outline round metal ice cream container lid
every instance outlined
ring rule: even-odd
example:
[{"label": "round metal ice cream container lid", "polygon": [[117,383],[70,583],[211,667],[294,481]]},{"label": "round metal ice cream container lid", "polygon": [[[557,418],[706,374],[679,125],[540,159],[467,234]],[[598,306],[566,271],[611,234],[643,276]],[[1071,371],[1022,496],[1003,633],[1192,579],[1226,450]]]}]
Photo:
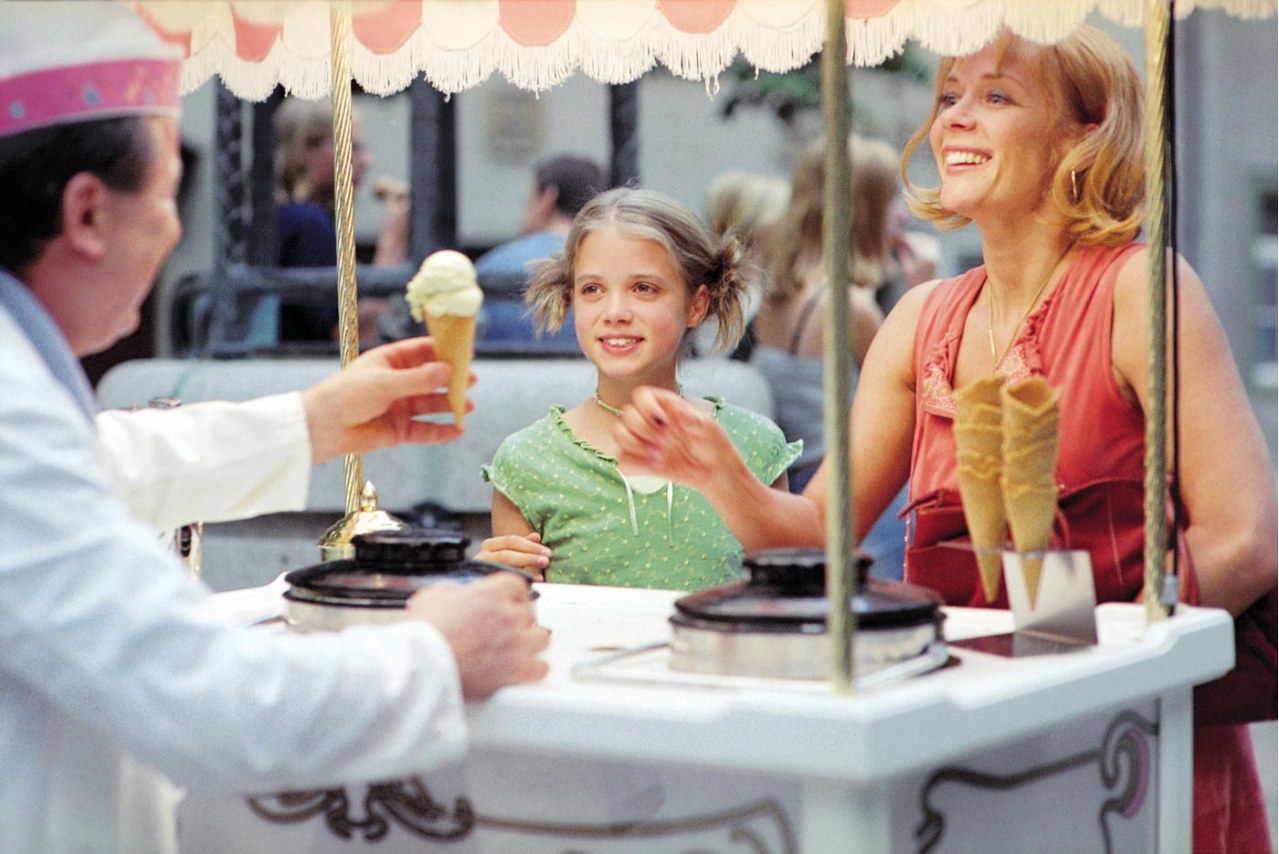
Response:
[{"label": "round metal ice cream container lid", "polygon": [[[824,678],[831,656],[827,620],[831,605],[825,593],[825,553],[817,549],[785,549],[758,553],[743,561],[749,580],[694,593],[677,599],[670,621],[672,628],[670,665],[673,670],[720,675],[810,679]],[[926,654],[941,639],[941,598],[935,592],[914,585],[868,578],[869,559],[859,559],[857,584],[849,603],[857,618],[858,632],[853,646],[859,673],[879,669]]]},{"label": "round metal ice cream container lid", "polygon": [[392,623],[401,620],[408,599],[421,588],[443,582],[465,584],[498,572],[519,572],[496,564],[466,560],[465,555],[469,540],[459,532],[419,529],[405,529],[360,535],[353,539],[356,557],[326,562],[290,572],[284,577],[289,586],[284,594],[286,622],[300,631],[340,629],[356,623]]},{"label": "round metal ice cream container lid", "polygon": [[[825,594],[825,553],[817,549],[780,549],[758,553],[747,558],[743,564],[749,575],[749,580],[694,593],[675,601],[676,619],[707,623],[724,631],[747,630],[760,631],[824,631],[831,604]],[[868,578],[870,559],[860,558],[857,563],[857,585],[851,600],[858,627],[864,629],[901,627],[936,621],[942,602],[940,596],[931,590],[914,585]]]}]

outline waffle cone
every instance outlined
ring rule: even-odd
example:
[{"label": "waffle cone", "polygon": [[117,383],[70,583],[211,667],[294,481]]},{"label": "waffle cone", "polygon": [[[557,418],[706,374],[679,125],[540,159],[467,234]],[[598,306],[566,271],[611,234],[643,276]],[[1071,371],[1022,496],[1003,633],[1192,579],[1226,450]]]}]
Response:
[{"label": "waffle cone", "polygon": [[966,386],[955,391],[956,417],[959,423],[978,423],[993,418],[999,420],[1003,404],[1001,390],[1004,385],[1004,376],[995,374],[975,381]]},{"label": "waffle cone", "polygon": [[955,392],[956,410],[954,432],[957,455],[957,477],[965,519],[973,545],[986,601],[991,603],[998,594],[1002,569],[1002,551],[1005,541],[1006,522],[1001,487],[1003,434],[1001,389],[1005,379],[1000,375],[993,375],[974,382]]},{"label": "waffle cone", "polygon": [[1003,483],[1003,492],[1009,528],[1016,549],[1022,553],[1021,558],[1030,605],[1035,606],[1040,575],[1043,560],[1041,556],[1027,554],[1027,552],[1041,552],[1048,548],[1057,507],[1057,486],[1021,485],[1011,481],[1005,476]]},{"label": "waffle cone", "polygon": [[433,339],[437,356],[442,361],[452,366],[452,374],[448,388],[448,402],[458,428],[463,426],[470,369],[473,357],[476,320],[475,316],[466,316],[426,313],[427,332]]},{"label": "waffle cone", "polygon": [[1060,394],[1059,390],[1050,386],[1042,376],[1034,375],[1003,387],[1000,392],[1003,412],[1006,423],[1010,420],[1019,425],[1051,415],[1055,420]]},{"label": "waffle cone", "polygon": [[1005,541],[1005,520],[999,474],[991,474],[961,464],[958,470],[959,489],[965,518],[972,543],[977,547],[975,554],[980,572],[983,590],[987,602],[993,601],[998,593],[1001,576],[1002,557],[1000,553]]},{"label": "waffle cone", "polygon": [[957,452],[970,452],[997,457],[1002,455],[1004,436],[1002,429],[997,425],[993,426],[983,424],[969,425],[956,422],[953,429]]},{"label": "waffle cone", "polygon": [[1040,552],[1048,548],[1057,508],[1058,490],[1054,476],[1058,446],[1058,415],[1060,392],[1049,385],[1042,376],[1032,376],[1006,386],[1001,390],[1004,430],[1002,487],[1006,514],[1014,545],[1021,554],[1030,605],[1035,606],[1043,557],[1029,556],[1025,552]]}]

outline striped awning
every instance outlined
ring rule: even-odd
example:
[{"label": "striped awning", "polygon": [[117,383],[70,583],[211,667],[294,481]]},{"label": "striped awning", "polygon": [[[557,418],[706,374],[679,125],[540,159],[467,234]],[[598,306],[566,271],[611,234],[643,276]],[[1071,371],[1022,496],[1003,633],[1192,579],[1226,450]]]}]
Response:
[{"label": "striped awning", "polygon": [[[365,91],[385,95],[401,90],[420,73],[440,91],[451,93],[471,88],[496,73],[523,88],[543,91],[579,71],[603,83],[627,83],[659,64],[681,77],[712,82],[739,53],[756,68],[779,73],[803,65],[821,48],[826,4],[820,0],[346,0],[351,10],[350,72]],[[216,73],[235,94],[256,101],[266,97],[278,83],[298,97],[319,98],[329,92],[330,0],[132,0],[137,8],[186,53],[182,87],[188,93]],[[954,55],[975,51],[1003,25],[1034,41],[1053,42],[1095,13],[1126,25],[1141,25],[1143,0],[844,0],[849,63],[875,66],[900,51],[907,38],[936,53]],[[1198,8],[1215,8],[1240,17],[1265,17],[1275,14],[1276,0],[1178,0],[1177,15],[1186,15]]]}]

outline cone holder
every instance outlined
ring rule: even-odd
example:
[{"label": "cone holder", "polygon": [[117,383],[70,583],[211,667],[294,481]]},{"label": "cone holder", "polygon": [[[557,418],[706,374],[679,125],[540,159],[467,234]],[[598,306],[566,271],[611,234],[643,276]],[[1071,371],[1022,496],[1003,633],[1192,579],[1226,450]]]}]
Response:
[{"label": "cone holder", "polygon": [[1036,553],[1043,561],[1036,601],[1031,605],[1022,565],[1023,553],[1006,549],[1003,553],[1004,578],[1014,622],[1014,634],[1056,646],[1075,647],[1095,645],[1097,641],[1095,614],[1096,597],[1090,557],[1085,550],[1050,550]]},{"label": "cone holder", "polygon": [[[1002,551],[1003,578],[1015,629],[1010,633],[952,641],[950,645],[1008,657],[1018,657],[1069,652],[1095,645],[1098,641],[1095,612],[1097,602],[1090,557],[1085,550],[1050,550],[1024,553],[1006,549]],[[1031,605],[1022,564],[1025,555],[1042,557],[1042,566],[1035,604]],[[976,551],[977,547],[956,545]]]}]

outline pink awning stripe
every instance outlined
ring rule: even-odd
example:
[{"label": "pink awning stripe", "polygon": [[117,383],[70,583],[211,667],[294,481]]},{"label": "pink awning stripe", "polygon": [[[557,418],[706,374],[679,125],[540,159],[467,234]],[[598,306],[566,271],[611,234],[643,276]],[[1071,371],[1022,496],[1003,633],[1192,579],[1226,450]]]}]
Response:
[{"label": "pink awning stripe", "polygon": [[576,0],[499,0],[499,22],[502,28],[516,43],[526,46],[545,46],[553,44],[567,32],[576,14]]},{"label": "pink awning stripe", "polygon": [[232,19],[234,26],[236,53],[240,59],[250,62],[259,62],[265,59],[280,36],[282,29],[282,25],[256,23],[237,14],[235,7],[232,7]]},{"label": "pink awning stripe", "polygon": [[375,54],[391,54],[403,47],[422,25],[422,0],[389,0],[387,2],[366,8],[360,5],[354,7],[352,18],[352,31],[357,40]]},{"label": "pink awning stripe", "polygon": [[736,0],[657,0],[656,6],[670,24],[677,29],[688,33],[705,34],[710,33],[722,25],[732,11]]},{"label": "pink awning stripe", "polygon": [[845,17],[852,19],[865,19],[881,17],[886,14],[899,4],[902,0],[844,0]]}]

